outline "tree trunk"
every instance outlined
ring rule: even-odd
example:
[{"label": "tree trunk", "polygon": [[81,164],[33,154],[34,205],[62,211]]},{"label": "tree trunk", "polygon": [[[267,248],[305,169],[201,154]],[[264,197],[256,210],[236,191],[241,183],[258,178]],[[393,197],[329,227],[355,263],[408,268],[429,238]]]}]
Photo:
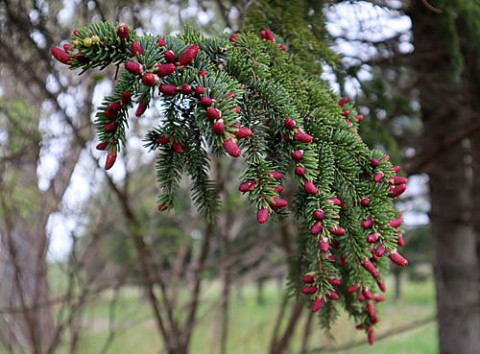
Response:
[{"label": "tree trunk", "polygon": [[[440,354],[467,354],[480,352],[480,321],[478,279],[478,261],[476,251],[476,237],[471,219],[472,198],[471,183],[467,173],[471,167],[467,164],[470,153],[468,141],[462,141],[443,152],[429,167],[431,203],[431,222],[435,254],[434,263],[436,286],[437,312],[440,346]],[[468,120],[465,114],[465,98],[463,92],[464,76],[460,81],[453,79],[450,48],[446,47],[448,31],[447,27],[443,24],[446,13],[437,14],[429,10],[419,2],[411,2],[410,15],[412,22],[416,55],[436,51],[441,53],[430,60],[417,61],[419,91],[421,104],[421,111],[424,121],[424,146],[426,150],[435,150],[450,138],[464,132],[468,125]]]}]

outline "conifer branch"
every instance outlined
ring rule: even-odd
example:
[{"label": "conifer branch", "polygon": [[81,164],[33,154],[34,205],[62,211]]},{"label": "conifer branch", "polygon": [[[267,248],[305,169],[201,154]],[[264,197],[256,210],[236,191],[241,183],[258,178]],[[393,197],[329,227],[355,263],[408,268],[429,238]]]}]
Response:
[{"label": "conifer branch", "polygon": [[[327,84],[308,73],[294,61],[292,55],[270,29],[261,30],[260,34],[244,33],[205,38],[189,26],[182,35],[172,37],[136,36],[126,25],[101,22],[74,31],[71,44],[50,50],[56,59],[74,69],[86,70],[114,65],[123,68],[112,94],[104,99],[96,116],[96,125],[100,142],[98,149],[107,151],[106,169],[113,168],[118,151],[125,142],[129,110],[135,106],[135,117],[140,118],[157,100],[162,102],[162,119],[145,137],[145,147],[158,151],[156,167],[158,186],[161,192],[159,211],[170,210],[175,206],[175,196],[184,172],[192,179],[191,193],[193,202],[209,225],[199,258],[198,278],[205,258],[213,223],[220,209],[218,181],[211,180],[208,175],[213,156],[226,155],[244,161],[239,192],[248,193],[248,200],[254,205],[260,225],[266,222],[271,214],[284,219],[292,209],[299,224],[298,241],[299,245],[291,275],[289,291],[310,304],[312,312],[319,312],[322,323],[327,330],[338,313],[338,304],[342,305],[366,333],[371,344],[374,340],[373,329],[378,320],[374,305],[383,299],[376,290],[385,291],[383,280],[387,267],[387,257],[395,264],[403,266],[408,263],[398,252],[397,248],[403,246],[401,216],[392,201],[406,190],[406,179],[397,175],[400,167],[391,165],[388,155],[369,149],[358,134],[358,128],[363,118],[345,98],[338,98],[329,89]],[[282,198],[283,181],[293,176],[299,187],[292,203]],[[199,287],[197,283],[189,317],[193,322]],[[172,329],[177,326],[170,318]],[[287,338],[285,333],[278,343]]]}]

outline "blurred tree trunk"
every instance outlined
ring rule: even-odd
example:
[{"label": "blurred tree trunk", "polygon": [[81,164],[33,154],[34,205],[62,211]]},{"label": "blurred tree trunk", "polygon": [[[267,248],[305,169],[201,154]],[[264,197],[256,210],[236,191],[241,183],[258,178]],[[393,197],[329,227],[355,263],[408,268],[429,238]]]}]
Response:
[{"label": "blurred tree trunk", "polygon": [[[471,210],[472,206],[470,168],[467,157],[471,151],[465,138],[461,143],[455,144],[439,153],[429,169],[431,200],[431,220],[435,254],[434,266],[436,283],[437,313],[439,328],[440,352],[444,354],[467,354],[480,352],[480,316],[478,282],[478,260],[476,250],[476,237],[471,219]],[[417,61],[418,76],[417,87],[420,94],[421,108],[424,124],[424,141],[426,150],[435,151],[453,137],[462,135],[468,128],[469,121],[466,112],[468,105],[464,92],[473,78],[466,70],[460,80],[455,80],[452,70],[452,56],[451,49],[447,47],[449,29],[442,22],[447,13],[436,13],[419,2],[412,2],[409,11],[413,26],[415,51],[417,55],[434,52],[439,53],[428,60]],[[468,43],[463,47],[465,58],[469,58]]]}]

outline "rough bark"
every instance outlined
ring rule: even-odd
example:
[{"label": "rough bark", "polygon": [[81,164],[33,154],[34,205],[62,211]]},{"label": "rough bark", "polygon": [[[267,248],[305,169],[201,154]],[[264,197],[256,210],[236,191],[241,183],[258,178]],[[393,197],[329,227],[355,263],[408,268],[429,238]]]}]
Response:
[{"label": "rough bark", "polygon": [[[478,260],[476,252],[476,237],[471,219],[472,198],[469,174],[470,168],[466,157],[470,156],[470,149],[467,139],[442,152],[428,168],[430,181],[431,209],[431,221],[435,252],[434,265],[436,285],[437,313],[439,331],[440,349],[441,354],[456,354],[480,352],[480,319],[478,283]],[[422,107],[421,111],[424,121],[424,146],[426,150],[435,150],[439,143],[447,140],[450,136],[460,134],[468,125],[468,118],[465,113],[466,102],[463,90],[467,77],[462,77],[460,81],[453,79],[450,54],[448,48],[444,48],[443,54],[429,60],[417,63],[418,77],[418,88]],[[447,29],[441,25],[444,14],[433,13],[418,2],[412,2],[409,14],[412,20],[415,49],[417,53],[425,53],[433,50],[446,43]]]}]

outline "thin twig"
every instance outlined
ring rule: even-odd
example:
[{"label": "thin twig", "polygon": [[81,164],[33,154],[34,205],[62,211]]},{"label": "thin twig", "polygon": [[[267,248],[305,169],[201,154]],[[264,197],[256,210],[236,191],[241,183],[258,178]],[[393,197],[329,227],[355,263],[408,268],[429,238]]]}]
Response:
[{"label": "thin twig", "polygon": [[437,14],[439,14],[443,13],[443,11],[437,8],[432,5],[426,0],[421,0],[422,4],[429,10]]},{"label": "thin twig", "polygon": [[[423,326],[427,325],[436,321],[436,316],[431,316],[426,318],[408,323],[376,336],[377,341],[386,339],[397,335],[403,333],[408,332]],[[311,349],[306,352],[306,354],[311,354],[329,352],[338,352],[342,351],[349,350],[362,346],[366,344],[365,339],[360,341],[352,341],[341,346],[331,348],[325,346]]]}]

